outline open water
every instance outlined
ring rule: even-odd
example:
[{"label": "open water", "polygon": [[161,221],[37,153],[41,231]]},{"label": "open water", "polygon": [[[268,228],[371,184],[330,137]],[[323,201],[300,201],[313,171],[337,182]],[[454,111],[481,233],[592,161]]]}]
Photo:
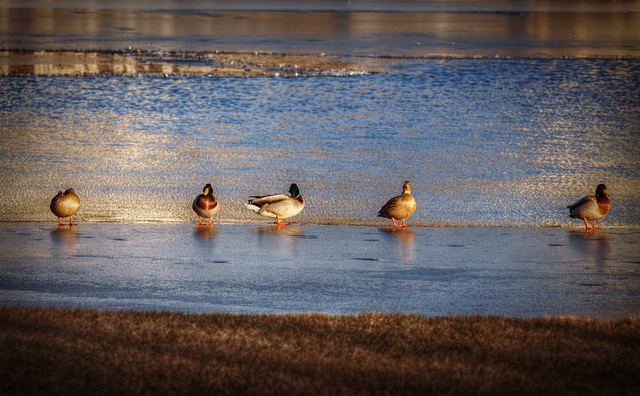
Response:
[{"label": "open water", "polygon": [[416,225],[568,226],[577,222],[568,218],[565,206],[595,191],[596,184],[606,183],[614,208],[602,223],[609,226],[640,227],[640,60],[585,59],[424,59],[394,61],[388,72],[347,77],[260,78],[90,76],[86,77],[7,77],[0,79],[0,166],[0,221],[40,221],[52,219],[47,203],[58,190],[73,187],[83,201],[78,221],[192,221],[190,202],[210,182],[223,207],[215,221],[247,223],[257,219],[241,205],[251,195],[286,191],[290,183],[297,183],[309,204],[295,222],[330,224],[382,224],[374,215],[389,198],[400,193],[403,181],[410,179],[419,208],[409,221]]}]

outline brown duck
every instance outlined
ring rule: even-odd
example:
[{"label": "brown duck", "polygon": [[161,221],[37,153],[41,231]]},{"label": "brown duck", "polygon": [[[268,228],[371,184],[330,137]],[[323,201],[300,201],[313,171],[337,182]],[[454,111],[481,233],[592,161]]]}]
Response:
[{"label": "brown duck", "polygon": [[[58,225],[67,225],[71,226],[77,224],[72,222],[72,216],[77,213],[80,207],[80,200],[72,187],[63,192],[59,191],[55,197],[51,201],[50,208],[53,214],[57,216],[59,221]],[[65,218],[69,216],[69,223],[62,223],[61,218]]]},{"label": "brown duck", "polygon": [[[391,219],[394,227],[402,226],[403,227],[407,227],[404,220],[409,217],[416,209],[417,205],[415,200],[411,194],[411,185],[409,181],[405,181],[403,187],[403,191],[402,195],[391,198],[381,209],[377,215],[377,216]],[[396,224],[396,220],[403,220],[401,225]]]}]

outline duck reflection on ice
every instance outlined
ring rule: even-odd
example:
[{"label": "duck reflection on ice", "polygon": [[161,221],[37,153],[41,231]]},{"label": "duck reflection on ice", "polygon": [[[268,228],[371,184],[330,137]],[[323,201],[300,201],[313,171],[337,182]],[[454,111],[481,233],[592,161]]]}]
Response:
[{"label": "duck reflection on ice", "polygon": [[610,249],[609,236],[605,231],[595,231],[591,232],[577,231],[569,231],[569,240],[572,247],[586,257],[595,259],[597,264],[605,264],[607,260]]},{"label": "duck reflection on ice", "polygon": [[50,231],[50,236],[51,240],[55,246],[66,247],[74,247],[78,245],[78,230],[72,227],[64,228],[58,226]]},{"label": "duck reflection on ice", "polygon": [[391,239],[400,242],[397,246],[398,246],[399,259],[404,262],[409,262],[414,260],[415,256],[415,240],[416,234],[414,230],[406,228],[381,228],[378,229],[383,235],[387,235]]},{"label": "duck reflection on ice", "polygon": [[278,226],[259,226],[251,230],[261,236],[275,235],[278,236],[288,236],[293,237],[303,235],[304,231],[303,227],[293,226],[284,227]]},{"label": "duck reflection on ice", "polygon": [[209,242],[217,235],[218,229],[214,226],[199,226],[195,230],[194,235],[196,239],[201,242]]},{"label": "duck reflection on ice", "polygon": [[276,253],[279,255],[290,255],[293,253],[293,249],[297,243],[297,239],[304,236],[304,228],[296,226],[290,225],[285,227],[275,226],[262,226],[251,229],[253,232],[257,234],[260,248],[271,253]]}]

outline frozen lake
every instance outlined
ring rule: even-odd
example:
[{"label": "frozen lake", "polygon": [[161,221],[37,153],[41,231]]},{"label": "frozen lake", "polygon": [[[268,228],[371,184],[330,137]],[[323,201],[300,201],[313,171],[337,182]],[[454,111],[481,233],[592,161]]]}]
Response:
[{"label": "frozen lake", "polygon": [[638,230],[616,229],[595,232],[560,228],[451,227],[447,228],[419,227],[400,229],[369,227],[308,225],[300,226],[219,225],[199,228],[191,224],[82,224],[69,230],[49,224],[6,224],[0,224],[3,247],[0,253],[0,297],[4,304],[114,309],[163,310],[190,312],[284,313],[295,312],[320,312],[332,314],[352,314],[371,311],[415,313],[428,316],[480,314],[495,314],[523,317],[551,315],[577,315],[589,317],[614,318],[640,314],[640,251]]}]

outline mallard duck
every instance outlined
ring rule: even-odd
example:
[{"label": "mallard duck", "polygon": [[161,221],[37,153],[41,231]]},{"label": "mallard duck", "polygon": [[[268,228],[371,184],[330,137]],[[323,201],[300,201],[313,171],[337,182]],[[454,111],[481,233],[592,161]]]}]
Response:
[{"label": "mallard duck", "polygon": [[247,208],[265,217],[275,218],[278,225],[286,225],[291,224],[281,220],[292,217],[298,214],[303,210],[305,203],[304,197],[300,193],[297,185],[295,183],[290,186],[289,190],[290,196],[283,194],[275,194],[260,196],[251,196],[251,199],[245,205]]},{"label": "mallard duck", "polygon": [[[72,216],[77,213],[80,207],[80,200],[72,187],[63,192],[59,190],[57,194],[51,201],[50,208],[53,214],[57,216],[59,221],[58,225],[68,225],[70,226],[78,224],[72,222]],[[65,218],[69,216],[69,223],[62,223],[60,218]]]},{"label": "mallard duck", "polygon": [[417,205],[415,200],[411,194],[411,185],[409,181],[405,181],[403,185],[403,191],[402,195],[391,198],[381,209],[377,215],[379,217],[389,218],[392,219],[394,228],[401,225],[396,224],[396,220],[402,220],[401,227],[406,227],[405,220],[407,218],[416,210]]},{"label": "mallard duck", "polygon": [[[198,216],[198,221],[195,225],[212,225],[212,218],[218,211],[220,207],[216,198],[213,194],[211,184],[206,184],[203,190],[203,193],[196,197],[192,204],[192,208]],[[202,217],[210,219],[208,223],[203,223],[201,220]]]},{"label": "mallard duck", "polygon": [[[583,219],[586,229],[600,229],[600,227],[596,227],[595,221],[602,218],[610,211],[611,205],[606,188],[605,184],[599,184],[596,189],[595,196],[587,196],[575,203],[566,207],[570,210],[570,217],[573,218]],[[589,228],[588,221],[592,221],[593,226]]]}]

